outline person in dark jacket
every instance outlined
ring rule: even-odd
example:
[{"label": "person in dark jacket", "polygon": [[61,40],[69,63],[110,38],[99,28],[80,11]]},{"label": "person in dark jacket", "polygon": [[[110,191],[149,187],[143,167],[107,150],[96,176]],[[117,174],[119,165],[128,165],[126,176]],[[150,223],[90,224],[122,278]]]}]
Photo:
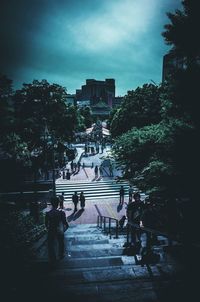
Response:
[{"label": "person in dark jacket", "polygon": [[78,200],[78,196],[77,192],[74,192],[73,196],[72,194],[72,201],[74,205],[74,212],[78,211],[77,210]]},{"label": "person in dark jacket", "polygon": [[[52,208],[50,211],[46,212],[45,219],[45,225],[47,229],[48,233],[47,237],[48,245],[48,250],[49,260],[51,263],[55,263],[57,256],[56,258],[55,244],[57,240],[58,245],[58,249],[59,259],[60,259],[64,258],[65,254],[64,253],[64,233],[67,229],[69,226],[66,217],[65,212],[57,209],[58,207],[59,201],[59,197],[53,197],[51,200]],[[60,224],[63,228],[63,230],[61,233],[60,228]]]},{"label": "person in dark jacket", "polygon": [[60,209],[63,209],[64,207],[64,192],[61,192],[63,193],[59,196],[60,200],[59,205]]},{"label": "person in dark jacket", "polygon": [[[133,195],[134,201],[130,202],[127,207],[127,214],[128,222],[129,222],[138,226],[140,226],[142,212],[143,210],[143,203],[140,198],[140,194],[138,192]],[[131,225],[129,225],[129,228],[131,232],[131,244],[135,246],[138,243],[136,242],[140,242],[140,232],[135,226]]]},{"label": "person in dark jacket", "polygon": [[120,198],[119,206],[120,205],[124,206],[123,205],[124,201],[124,195],[125,193],[124,188],[122,185],[119,192]]},{"label": "person in dark jacket", "polygon": [[83,191],[80,193],[80,205],[83,210],[85,206],[85,197]]}]

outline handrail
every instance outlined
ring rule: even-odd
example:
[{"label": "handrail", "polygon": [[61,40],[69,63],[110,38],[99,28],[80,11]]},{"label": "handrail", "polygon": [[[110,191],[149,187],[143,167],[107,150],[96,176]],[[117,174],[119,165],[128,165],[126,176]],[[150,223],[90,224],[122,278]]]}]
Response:
[{"label": "handrail", "polygon": [[171,234],[165,233],[165,232],[153,229],[143,226],[141,226],[137,224],[131,222],[127,222],[127,244],[129,244],[129,236],[131,232],[130,230],[130,226],[132,226],[136,229],[138,229],[146,232],[152,234],[156,235],[160,235],[164,236],[168,238],[169,246],[172,246],[172,239],[176,240],[177,241],[181,241],[177,238],[173,238],[173,235]]},{"label": "handrail", "polygon": [[111,222],[113,219],[116,223],[115,228],[115,233],[116,237],[114,238],[118,238],[119,228],[119,223],[118,219],[111,217],[99,215],[97,217],[97,227],[102,228],[102,226],[105,233],[106,231],[106,223],[108,219],[108,230],[107,232],[110,236],[111,239]]},{"label": "handrail", "polygon": [[170,235],[162,231],[159,231],[154,229],[148,228],[144,226],[141,226],[137,224],[131,222],[127,222],[127,224],[134,227],[134,228],[142,230],[148,232],[152,234],[166,236],[164,237],[169,237]]}]

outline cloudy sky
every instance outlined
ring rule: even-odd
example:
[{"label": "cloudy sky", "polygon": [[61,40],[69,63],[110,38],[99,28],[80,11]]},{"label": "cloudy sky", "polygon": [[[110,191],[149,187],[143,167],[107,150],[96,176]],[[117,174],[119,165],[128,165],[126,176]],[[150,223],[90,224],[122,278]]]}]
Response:
[{"label": "cloudy sky", "polygon": [[116,95],[124,95],[130,90],[149,82],[153,81],[157,83],[161,83],[162,65],[162,57],[170,49],[165,44],[161,34],[164,29],[163,25],[169,22],[165,12],[174,12],[176,8],[181,8],[181,0],[31,0],[2,0],[0,14],[0,34],[1,38],[0,55],[0,73],[5,74],[14,81],[14,88],[21,88],[23,82],[30,83],[34,79],[46,79],[51,83],[57,83],[66,87],[69,94],[73,93],[84,84],[86,78],[93,78],[101,81],[107,78],[116,78]]}]

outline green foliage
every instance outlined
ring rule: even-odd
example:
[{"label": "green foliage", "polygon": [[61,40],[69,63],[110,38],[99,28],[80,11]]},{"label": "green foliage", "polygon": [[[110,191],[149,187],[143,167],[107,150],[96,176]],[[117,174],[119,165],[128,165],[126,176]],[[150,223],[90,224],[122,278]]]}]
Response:
[{"label": "green foliage", "polygon": [[15,126],[14,124],[15,120],[14,117],[14,113],[12,101],[12,92],[13,94],[12,87],[12,81],[5,76],[1,75],[0,76],[0,131],[1,141],[7,135],[11,132],[14,131]]},{"label": "green foliage", "polygon": [[34,257],[33,244],[46,233],[44,223],[35,224],[32,218],[27,214],[14,210],[10,209],[9,210],[5,204],[4,206],[1,206],[1,229],[0,233],[1,237],[0,247],[2,254],[6,257],[10,257],[10,260],[19,262],[23,261],[30,260],[30,257]]},{"label": "green foliage", "polygon": [[112,121],[110,123],[110,128],[112,136],[116,137],[124,133],[134,127],[140,128],[146,125],[157,123],[160,121],[160,116],[159,114],[160,110],[159,87],[152,84],[144,84],[142,88],[138,87],[135,91],[128,91],[128,93],[125,97],[123,102],[120,108],[116,112],[113,117]]},{"label": "green foliage", "polygon": [[113,149],[116,159],[124,168],[125,175],[132,179],[137,186],[148,193],[156,192],[165,193],[166,197],[172,194],[179,194],[182,189],[177,183],[183,183],[183,180],[175,160],[179,153],[176,142],[180,140],[182,133],[187,131],[191,134],[193,130],[193,127],[182,120],[174,119],[168,119],[168,121],[163,121],[158,124],[143,127],[142,129],[134,128],[121,136],[117,138]]},{"label": "green foliage", "polygon": [[82,125],[83,123],[83,125],[82,129],[91,127],[93,120],[92,116],[91,109],[89,106],[85,106],[87,107],[80,108],[80,114],[83,118]]},{"label": "green foliage", "polygon": [[162,34],[167,44],[172,46],[173,51],[175,51],[178,56],[185,56],[187,59],[187,63],[191,63],[195,58],[199,57],[200,51],[200,46],[199,33],[200,23],[198,1],[194,0],[182,0],[183,6],[183,10],[178,10],[174,13],[167,13],[170,23],[165,25],[165,30]]},{"label": "green foliage", "polygon": [[66,97],[67,93],[65,88],[59,85],[55,84],[50,84],[45,80],[40,81],[35,80],[30,84],[23,84],[23,88],[15,93],[14,97],[17,122],[17,130],[21,135],[23,140],[26,141],[30,148],[40,145],[40,137],[42,132],[44,128],[43,120],[45,119],[48,128],[50,132],[55,134],[55,136],[60,138],[65,139],[72,136],[73,126],[76,121],[74,118],[74,112],[72,108],[66,106],[64,101]]}]

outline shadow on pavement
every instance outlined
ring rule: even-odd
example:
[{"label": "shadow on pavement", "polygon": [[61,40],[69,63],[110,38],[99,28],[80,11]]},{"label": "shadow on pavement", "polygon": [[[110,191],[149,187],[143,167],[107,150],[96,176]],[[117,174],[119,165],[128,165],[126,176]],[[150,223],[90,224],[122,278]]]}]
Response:
[{"label": "shadow on pavement", "polygon": [[80,210],[77,211],[79,212],[75,212],[77,213],[73,215],[73,220],[75,220],[79,218],[82,214],[84,211],[84,209],[80,209]]}]

